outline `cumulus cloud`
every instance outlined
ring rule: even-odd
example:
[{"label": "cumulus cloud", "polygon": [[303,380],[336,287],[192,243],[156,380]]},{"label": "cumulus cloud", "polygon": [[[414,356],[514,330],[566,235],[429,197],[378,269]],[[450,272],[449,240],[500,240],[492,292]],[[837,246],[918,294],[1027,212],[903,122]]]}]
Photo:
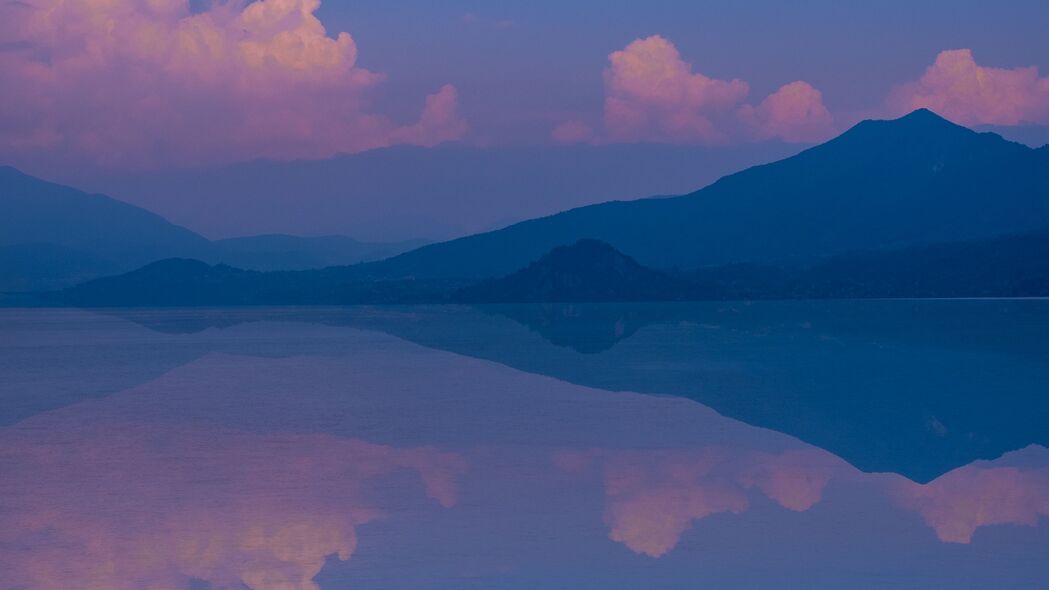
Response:
[{"label": "cumulus cloud", "polygon": [[33,3],[4,3],[0,8],[0,68],[5,80],[0,92],[5,107],[0,117],[0,151],[15,155],[41,151],[108,164],[178,164],[237,160],[256,157],[320,157],[401,143],[429,145],[461,137],[467,128],[457,113],[456,90],[448,85],[427,98],[418,122],[402,125],[372,110],[373,94],[385,77],[357,65],[358,46],[346,31],[330,37],[316,14],[320,0],[273,0],[214,2],[204,11],[191,11],[188,0],[41,0]]},{"label": "cumulus cloud", "polygon": [[426,146],[433,146],[448,140],[459,138],[467,132],[467,125],[458,115],[458,92],[454,86],[446,84],[437,92],[427,97],[425,103],[425,107],[417,123],[394,130],[391,134],[392,142],[397,143],[402,143]]},{"label": "cumulus cloud", "polygon": [[686,141],[693,140],[717,142],[727,139],[715,125],[711,117],[734,108],[748,95],[749,85],[741,80],[717,80],[693,71],[691,65],[682,59],[676,47],[668,40],[658,35],[633,41],[623,49],[611,53],[605,75],[606,95],[604,109],[605,126],[610,136],[619,140],[639,140],[666,139]]},{"label": "cumulus cloud", "polygon": [[761,101],[757,106],[745,105],[739,109],[739,116],[760,139],[780,139],[784,141],[804,143],[824,140],[830,137],[834,132],[832,115],[824,105],[821,92],[805,81],[796,81],[785,85]]},{"label": "cumulus cloud", "polygon": [[720,144],[772,139],[806,143],[826,139],[834,132],[832,116],[824,105],[821,92],[802,80],[785,85],[755,106],[746,103],[750,88],[747,82],[739,79],[723,80],[707,76],[695,70],[690,62],[685,61],[673,43],[658,34],[632,42],[609,55],[609,64],[604,71],[605,95],[603,114],[604,129],[598,133],[571,119],[554,128],[553,139],[563,142],[593,140],[601,142],[631,142],[635,141]]},{"label": "cumulus cloud", "polygon": [[1021,67],[1012,69],[985,67],[977,64],[970,49],[958,49],[941,52],[920,78],[895,88],[888,100],[891,109],[899,115],[918,108],[928,108],[958,123],[968,125],[986,124],[999,125],[1016,125],[1024,123],[1049,123],[1049,77],[1040,77],[1036,67]]}]

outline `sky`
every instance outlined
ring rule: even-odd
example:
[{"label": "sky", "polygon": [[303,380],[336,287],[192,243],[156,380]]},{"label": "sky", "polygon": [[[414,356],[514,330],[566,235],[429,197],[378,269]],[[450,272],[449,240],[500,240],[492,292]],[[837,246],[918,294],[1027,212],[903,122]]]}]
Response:
[{"label": "sky", "polygon": [[[1049,41],[1043,31],[1049,21],[1049,3],[1034,1],[992,3],[966,0],[956,2],[928,1],[844,2],[831,0],[798,2],[709,0],[702,2],[652,0],[647,2],[587,1],[567,3],[548,0],[448,3],[408,1],[394,14],[380,1],[324,4],[318,12],[338,28],[358,24],[362,63],[390,73],[390,88],[416,92],[446,81],[455,84],[480,137],[543,140],[547,130],[560,119],[579,118],[593,125],[599,123],[606,91],[603,76],[610,54],[636,40],[658,35],[670,41],[695,71],[717,79],[742,79],[749,83],[751,100],[760,100],[785,84],[802,79],[820,90],[827,106],[845,125],[859,117],[882,115],[886,98],[894,86],[918,79],[941,51],[968,48],[982,66],[1009,68],[1037,66],[1044,76],[1049,69]],[[477,21],[462,22],[463,14],[475,15]],[[1043,109],[1039,122],[1048,122]]]},{"label": "sky", "polygon": [[[772,142],[803,146],[826,140],[863,118],[886,118],[926,106],[963,125],[993,128],[1037,144],[1049,135],[1049,4],[1043,0],[846,2],[826,0],[787,3],[764,0],[554,2],[550,0],[465,1],[381,0],[0,0],[0,161],[52,179],[103,171],[108,178],[153,171],[219,167],[246,161],[320,159],[401,145],[438,148],[453,144],[483,149],[525,145],[655,144],[736,148]],[[664,188],[653,175],[652,193]]]}]

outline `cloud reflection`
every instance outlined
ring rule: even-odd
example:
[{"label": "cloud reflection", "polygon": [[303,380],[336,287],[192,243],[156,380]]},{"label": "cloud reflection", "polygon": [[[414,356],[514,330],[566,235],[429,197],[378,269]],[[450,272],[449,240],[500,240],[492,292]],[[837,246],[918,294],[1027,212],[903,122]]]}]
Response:
[{"label": "cloud reflection", "polygon": [[605,519],[611,539],[624,545],[636,553],[658,558],[674,548],[693,522],[718,513],[740,514],[750,508],[749,489],[755,488],[784,508],[799,512],[807,510],[819,502],[834,469],[845,465],[822,451],[813,450],[789,450],[779,454],[733,450],[718,447],[646,451],[593,450],[587,451],[559,451],[554,454],[554,464],[564,472],[584,474],[596,468],[603,479],[605,498]]},{"label": "cloud reflection", "polygon": [[399,473],[413,474],[421,480],[426,496],[447,508],[457,503],[457,479],[467,468],[460,456],[430,448],[401,449],[319,434],[256,434],[232,431],[112,422],[83,427],[68,419],[59,424],[34,420],[0,434],[0,566],[9,587],[39,589],[123,590],[185,588],[193,580],[205,581],[216,589],[248,587],[252,590],[319,590],[313,580],[331,554],[347,560],[358,547],[358,526],[382,518],[389,495],[405,496],[397,487]]},{"label": "cloud reflection", "polygon": [[1040,517],[1049,515],[1049,469],[1022,469],[1010,466],[1006,467],[969,465],[955,470],[925,485],[903,482],[894,488],[894,494],[901,505],[917,512],[942,542],[969,544],[978,528],[986,526],[1006,524],[1036,526]]}]

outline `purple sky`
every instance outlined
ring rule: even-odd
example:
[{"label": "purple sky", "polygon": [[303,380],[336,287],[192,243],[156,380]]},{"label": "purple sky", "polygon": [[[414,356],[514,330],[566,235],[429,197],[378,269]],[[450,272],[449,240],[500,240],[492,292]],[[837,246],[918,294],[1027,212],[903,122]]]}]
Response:
[{"label": "purple sky", "polygon": [[[479,148],[555,144],[603,145],[649,143],[717,148],[779,143],[806,145],[826,139],[864,117],[892,117],[923,106],[969,126],[993,126],[1037,144],[1049,126],[1049,4],[1041,0],[1020,0],[1004,3],[904,1],[872,3],[750,1],[553,2],[545,0],[419,2],[287,0],[114,0],[103,7],[86,1],[31,0],[0,3],[0,161],[58,180],[223,166],[243,161],[313,159],[400,145],[432,147],[451,142]],[[656,174],[637,197],[669,188]],[[242,233],[232,225],[219,233]]]},{"label": "purple sky", "polygon": [[[760,100],[787,82],[803,79],[822,91],[825,104],[843,123],[884,110],[886,96],[894,86],[919,78],[941,50],[970,48],[981,65],[1008,68],[1036,65],[1044,76],[1049,69],[1049,41],[1043,33],[1049,18],[1049,4],[1035,0],[992,3],[968,0],[948,3],[937,1],[838,2],[831,0],[786,3],[766,0],[688,2],[669,0],[634,2],[585,0],[566,4],[549,0],[432,3],[409,0],[393,11],[381,0],[324,4],[318,12],[332,28],[352,31],[361,45],[361,64],[390,74],[388,88],[391,100],[448,82],[460,89],[462,108],[480,136],[496,140],[546,140],[549,128],[562,117],[577,117],[599,123],[604,92],[602,76],[609,54],[634,40],[658,34],[670,40],[694,69],[714,78],[747,80],[752,98]],[[459,21],[466,12],[476,15],[480,22],[467,24]],[[500,30],[493,25],[504,20],[514,25]],[[1049,122],[1043,109],[1041,123]]]}]

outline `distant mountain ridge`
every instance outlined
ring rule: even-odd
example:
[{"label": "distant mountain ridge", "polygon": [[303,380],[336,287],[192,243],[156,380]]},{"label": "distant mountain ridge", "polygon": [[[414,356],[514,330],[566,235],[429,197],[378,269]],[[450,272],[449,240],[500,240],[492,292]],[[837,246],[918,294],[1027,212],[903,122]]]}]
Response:
[{"label": "distant mountain ridge", "polygon": [[[1049,228],[1049,147],[1034,149],[955,125],[924,109],[895,120],[862,122],[835,139],[787,159],[741,171],[687,196],[602,203],[516,224],[504,229],[426,246],[381,261],[298,272],[253,273],[221,265],[154,264],[126,276],[91,282],[65,295],[88,304],[145,304],[154,299],[175,305],[180,292],[195,303],[322,303],[447,301],[457,291],[479,293],[473,286],[488,279],[486,300],[601,298],[612,300],[833,297],[1025,296],[1042,294],[1044,264],[1027,250],[1040,251]],[[157,232],[145,236],[157,243],[160,234],[205,250],[198,260],[267,269],[294,264],[306,269],[330,261],[334,249],[360,246],[353,240],[264,236],[213,243],[135,207],[15,174],[17,181],[47,193],[77,194],[76,204],[91,203],[151,221]],[[91,245],[89,237],[119,227],[98,222],[98,212],[80,215],[91,231],[69,232],[82,238],[71,247]],[[159,250],[137,232],[109,231],[125,241],[123,249],[139,255]],[[75,276],[98,272],[106,257],[82,255]],[[568,249],[528,270],[547,253],[589,238],[608,247]],[[22,262],[47,258],[32,251],[47,240],[20,243]],[[606,277],[578,263],[589,250],[590,265],[616,271]],[[689,288],[669,285],[664,277],[684,279]],[[22,229],[34,227],[32,215],[22,217]]]},{"label": "distant mountain ridge", "polygon": [[414,248],[426,243],[419,241],[383,244],[360,242],[344,236],[303,237],[291,236],[253,236],[212,241],[146,210],[103,195],[92,194],[32,177],[10,167],[0,166],[0,280],[0,291],[28,291],[57,289],[102,276],[125,272],[155,261],[174,257],[191,258],[209,262],[222,262],[249,269],[278,270],[319,268],[382,259]]},{"label": "distant mountain ridge", "polygon": [[453,293],[453,300],[471,303],[525,303],[774,299],[926,298],[993,297],[1049,297],[1049,230],[1037,232],[970,241],[918,246],[896,250],[852,253],[802,268],[787,268],[734,265],[701,269],[673,276],[644,267],[606,243],[591,239],[555,249],[523,269],[499,279],[488,279]]},{"label": "distant mountain ridge", "polygon": [[724,294],[733,299],[799,299],[1045,297],[1049,294],[1049,229],[1020,234],[959,242],[925,244],[899,249],[859,252],[833,257],[810,266],[791,268],[738,265],[700,269],[685,274],[697,287],[700,299],[714,299],[706,293]]},{"label": "distant mountain ridge", "polygon": [[125,274],[95,279],[59,292],[44,295],[44,300],[87,307],[196,306],[307,305],[335,305],[351,303],[402,303],[445,302],[452,291],[466,285],[441,281],[394,280],[390,281],[347,281],[345,267],[290,271],[259,271],[238,269],[224,264],[212,265],[198,260],[174,258],[155,262]]},{"label": "distant mountain ridge", "polygon": [[[100,194],[89,194],[79,190],[29,176],[10,166],[0,166],[0,197],[4,206],[4,216],[0,218],[0,243],[7,245],[25,243],[48,243],[77,248],[91,247],[100,252],[111,254],[125,254],[137,248],[151,247],[162,253],[174,245],[202,248],[207,246],[208,241],[194,232],[172,224],[160,216],[140,208]],[[103,234],[98,226],[106,222],[115,225],[122,225],[120,234]],[[151,251],[139,256],[155,256]]]},{"label": "distant mountain ridge", "polygon": [[480,279],[507,275],[552,249],[585,237],[599,239],[636,258],[642,265],[658,269],[685,269],[741,263],[768,265],[807,264],[823,258],[852,252],[904,247],[917,244],[979,239],[1049,228],[1049,148],[1033,149],[989,133],[976,133],[922,109],[896,120],[861,122],[840,136],[792,157],[727,176],[707,187],[685,196],[602,203],[524,222],[499,230],[427,246],[359,269],[360,276],[389,279],[406,277]]},{"label": "distant mountain ridge", "polygon": [[682,194],[757,163],[771,162],[801,151],[798,145],[773,141],[733,146],[643,143],[639,144],[586,144],[470,145],[451,143],[430,147],[400,145],[325,158],[283,161],[260,159],[215,168],[148,171],[115,175],[102,172],[63,172],[64,183],[101,192],[158,213],[172,221],[208,235],[291,233],[297,235],[345,234],[367,241],[397,241],[422,237],[448,239],[504,227],[515,222],[609,199],[631,199],[643,196]]},{"label": "distant mountain ridge", "polygon": [[222,239],[213,242],[221,251],[221,261],[232,266],[254,270],[292,270],[313,269],[352,264],[383,259],[426,245],[427,240],[413,240],[401,242],[381,243],[362,242],[346,236],[336,235],[309,237],[294,236],[285,234],[261,235]]},{"label": "distant mountain ridge", "polygon": [[0,170],[0,251],[0,274],[9,276],[8,285],[24,283],[31,288],[35,282],[28,275],[10,276],[15,270],[34,260],[40,267],[29,269],[45,279],[44,284],[62,284],[63,274],[73,277],[130,269],[158,259],[174,256],[209,258],[214,253],[211,244],[203,237],[145,210],[102,195],[95,195],[28,176],[11,167],[2,166]]},{"label": "distant mountain ridge", "polygon": [[674,275],[647,268],[604,242],[588,239],[556,248],[513,274],[469,285],[460,280],[358,280],[351,271],[353,266],[304,271],[258,272],[182,259],[164,260],[123,275],[93,280],[56,295],[60,301],[85,306],[186,306],[447,303],[529,303],[799,299],[1010,297],[1049,297],[1049,230],[1038,232],[963,242],[916,246],[897,250],[855,253],[839,256],[809,267],[793,268],[735,265],[706,268]]}]

